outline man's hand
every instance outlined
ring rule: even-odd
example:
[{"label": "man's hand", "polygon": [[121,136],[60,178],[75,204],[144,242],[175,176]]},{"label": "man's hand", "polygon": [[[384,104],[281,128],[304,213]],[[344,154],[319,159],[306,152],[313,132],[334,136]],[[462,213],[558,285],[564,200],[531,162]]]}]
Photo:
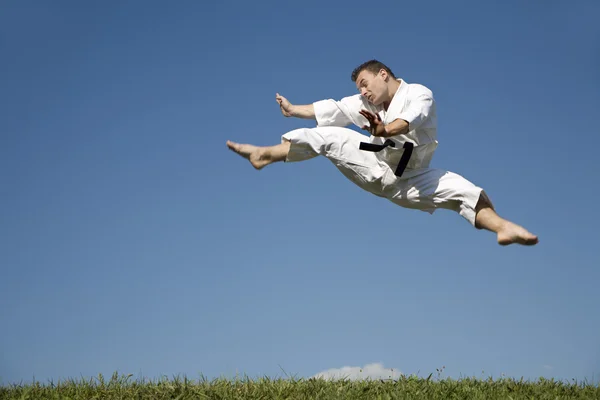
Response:
[{"label": "man's hand", "polygon": [[295,117],[305,119],[316,119],[314,108],[313,104],[301,105],[294,105],[289,102],[286,98],[282,96],[278,93],[276,93],[276,100],[280,107],[282,114],[286,117]]},{"label": "man's hand", "polygon": [[382,137],[387,137],[388,134],[382,121],[379,114],[374,114],[364,109],[358,112],[369,121],[370,126],[363,126],[362,129],[369,131],[373,136]]},{"label": "man's hand", "polygon": [[286,117],[292,117],[293,115],[292,111],[293,107],[293,105],[284,97],[276,93],[276,100],[278,103],[280,107],[282,114]]}]

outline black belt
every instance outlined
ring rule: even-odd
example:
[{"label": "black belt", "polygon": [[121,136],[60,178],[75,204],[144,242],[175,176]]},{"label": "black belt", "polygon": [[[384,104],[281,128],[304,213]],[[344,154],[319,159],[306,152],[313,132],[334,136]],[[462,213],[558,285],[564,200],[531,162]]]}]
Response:
[{"label": "black belt", "polygon": [[[403,146],[405,150],[400,160],[395,172],[395,176],[401,177],[411,157],[414,148],[414,144],[410,142],[405,142]],[[359,149],[367,151],[375,152],[379,152],[387,147],[395,147],[395,142],[389,139],[381,145],[363,142],[360,143]]]}]

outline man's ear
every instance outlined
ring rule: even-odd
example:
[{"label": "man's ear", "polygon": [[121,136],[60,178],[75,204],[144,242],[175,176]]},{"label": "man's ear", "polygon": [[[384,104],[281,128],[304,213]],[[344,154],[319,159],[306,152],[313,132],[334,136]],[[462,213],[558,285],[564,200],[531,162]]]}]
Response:
[{"label": "man's ear", "polygon": [[389,75],[388,75],[386,70],[385,69],[381,69],[379,72],[384,80],[385,81],[387,82],[388,81]]}]

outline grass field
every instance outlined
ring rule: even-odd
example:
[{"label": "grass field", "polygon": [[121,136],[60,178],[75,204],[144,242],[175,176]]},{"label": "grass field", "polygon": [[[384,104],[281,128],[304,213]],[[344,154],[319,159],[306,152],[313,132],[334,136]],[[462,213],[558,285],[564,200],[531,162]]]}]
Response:
[{"label": "grass field", "polygon": [[185,377],[164,378],[156,380],[132,380],[130,375],[119,375],[115,373],[109,380],[101,376],[87,380],[80,379],[53,383],[13,384],[0,387],[0,399],[202,399],[404,399],[484,399],[488,400],[503,399],[600,399],[600,387],[596,384],[554,381],[541,378],[536,381],[528,381],[503,378],[495,379],[478,379],[474,378],[448,379],[425,378],[403,376],[394,380],[338,380],[282,378],[191,380]]}]

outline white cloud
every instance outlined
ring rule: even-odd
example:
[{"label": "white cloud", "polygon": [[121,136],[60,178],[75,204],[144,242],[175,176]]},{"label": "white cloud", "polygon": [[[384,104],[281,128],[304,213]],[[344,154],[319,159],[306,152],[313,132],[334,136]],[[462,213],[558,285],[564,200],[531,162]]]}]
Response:
[{"label": "white cloud", "polygon": [[312,377],[317,378],[323,378],[328,380],[332,379],[365,380],[369,379],[373,380],[378,379],[397,379],[403,374],[397,368],[386,368],[380,363],[372,363],[366,365],[363,367],[356,367],[346,366],[336,369],[330,369],[320,372]]},{"label": "white cloud", "polygon": [[548,370],[552,370],[554,368],[550,365],[544,365],[543,367]]}]

